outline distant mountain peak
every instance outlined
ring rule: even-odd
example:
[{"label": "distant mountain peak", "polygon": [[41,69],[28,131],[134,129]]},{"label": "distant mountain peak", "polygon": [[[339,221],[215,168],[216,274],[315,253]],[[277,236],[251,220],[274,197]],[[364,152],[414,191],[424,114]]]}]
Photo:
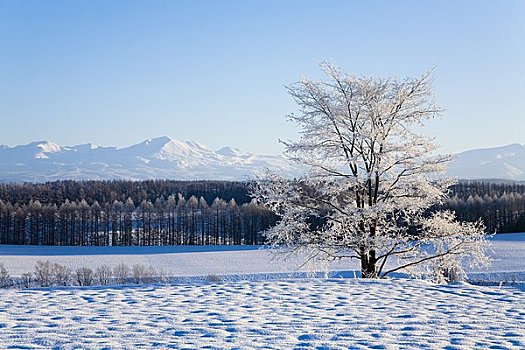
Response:
[{"label": "distant mountain peak", "polygon": [[248,157],[252,155],[250,154],[242,151],[237,148],[234,148],[227,146],[216,151],[216,153],[226,157]]},{"label": "distant mountain peak", "polygon": [[12,148],[8,147],[0,147],[0,152],[9,152],[9,150],[15,150],[16,153],[22,154],[26,157],[29,157],[33,159],[49,159],[48,155],[52,153],[58,153],[62,151],[62,147],[57,144],[47,141],[37,141],[24,145],[19,145]]},{"label": "distant mountain peak", "polygon": [[99,146],[95,144],[91,143],[85,143],[87,144],[83,144],[75,146],[73,148],[78,151],[83,150],[94,150],[98,148],[99,148]]},{"label": "distant mountain peak", "polygon": [[61,147],[57,144],[52,142],[46,141],[35,141],[25,145],[16,146],[16,147],[25,148],[31,148],[42,152],[49,153],[59,152],[61,151]]},{"label": "distant mountain peak", "polygon": [[38,144],[38,147],[42,148],[43,151],[48,152],[59,152],[61,151],[61,147],[58,144],[45,141],[47,142],[45,142]]},{"label": "distant mountain peak", "polygon": [[459,153],[449,165],[447,173],[451,176],[463,179],[493,179],[516,180],[520,181],[525,180],[525,146],[517,143],[491,148],[475,149]]},{"label": "distant mountain peak", "polygon": [[518,143],[514,143],[512,144],[500,146],[483,148],[475,149],[468,150],[457,154],[459,155],[458,156],[472,152],[481,153],[479,152],[484,152],[494,154],[496,154],[500,152],[515,151],[521,151],[525,150],[525,145],[523,145]]},{"label": "distant mountain peak", "polygon": [[142,143],[147,146],[154,147],[168,143],[173,140],[170,137],[166,136],[160,136],[162,137],[151,138],[147,139],[144,141]]},{"label": "distant mountain peak", "polygon": [[37,141],[28,145],[12,147],[0,147],[0,182],[24,181],[39,182],[67,179],[85,180],[90,179],[135,179],[222,180],[244,180],[252,178],[267,168],[292,176],[297,176],[297,171],[283,156],[262,156],[252,155],[231,147],[223,147],[221,152],[215,152],[204,144],[194,141],[183,141],[164,136],[148,139],[136,144],[124,148],[110,147],[102,147],[89,143],[67,147],[63,147],[48,141]]},{"label": "distant mountain peak", "polygon": [[207,147],[203,145],[196,142],[186,141],[182,141],[170,139],[170,141],[164,144],[156,155],[161,159],[170,160],[180,160],[184,159],[188,160],[188,158],[198,159],[207,158],[205,157],[212,158],[216,155]]}]

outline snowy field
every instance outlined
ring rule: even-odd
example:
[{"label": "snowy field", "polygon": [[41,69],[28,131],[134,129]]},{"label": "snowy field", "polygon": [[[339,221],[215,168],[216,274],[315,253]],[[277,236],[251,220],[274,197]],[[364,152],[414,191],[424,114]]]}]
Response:
[{"label": "snowy field", "polygon": [[[480,286],[463,283],[451,285],[434,285],[423,281],[406,279],[367,281],[345,278],[294,278],[299,262],[273,260],[270,252],[252,247],[120,247],[110,248],[74,247],[24,247],[0,246],[0,260],[15,276],[33,269],[36,260],[51,260],[71,267],[126,264],[144,264],[163,268],[170,276],[179,276],[173,283],[162,285],[20,289],[0,289],[0,348],[25,349],[198,349],[411,349],[525,349],[525,284]],[[495,261],[490,270],[470,274],[486,280],[491,278],[495,281],[513,276],[522,281],[525,274],[525,234],[498,235],[494,238],[491,255]],[[334,270],[351,271],[356,269],[356,264],[348,263],[332,266]],[[211,282],[205,278],[191,278],[191,276],[224,275],[221,282]]]},{"label": "snowy field", "polygon": [[[35,264],[38,260],[47,260],[65,265],[73,269],[84,266],[94,268],[105,264],[113,267],[121,263],[131,266],[137,264],[147,265],[162,269],[167,276],[203,276],[212,274],[223,275],[254,274],[266,274],[298,271],[303,261],[299,258],[293,258],[284,260],[260,246],[186,246],[164,247],[41,247],[0,246],[0,260],[13,276],[19,276],[25,272],[32,271]],[[355,270],[358,266],[357,262],[344,261],[333,265],[332,270]]]},{"label": "snowy field", "polygon": [[351,279],[299,279],[291,280],[188,285],[24,290],[0,290],[0,347],[24,349],[199,349],[404,349],[409,348],[430,349],[525,349],[525,293],[514,288],[481,287],[462,284],[446,286],[411,280],[383,281],[362,281]]},{"label": "snowy field", "polygon": [[[298,258],[293,258],[286,261],[276,258],[274,254],[257,246],[185,246],[163,247],[80,247],[16,246],[0,245],[0,261],[8,270],[12,276],[19,276],[23,273],[32,271],[37,260],[48,260],[66,265],[74,270],[79,267],[89,267],[93,268],[105,264],[113,267],[121,263],[132,265],[136,264],[149,265],[161,270],[169,276],[204,276],[212,274],[222,275],[292,273],[299,270],[302,260]],[[491,239],[492,244],[489,254],[493,260],[492,266],[487,270],[472,271],[471,276],[482,276],[493,279],[508,275],[512,278],[522,278],[525,274],[525,233],[517,234],[503,234],[497,235]],[[339,261],[331,265],[330,269],[336,271],[354,271],[359,269],[358,261]]]}]

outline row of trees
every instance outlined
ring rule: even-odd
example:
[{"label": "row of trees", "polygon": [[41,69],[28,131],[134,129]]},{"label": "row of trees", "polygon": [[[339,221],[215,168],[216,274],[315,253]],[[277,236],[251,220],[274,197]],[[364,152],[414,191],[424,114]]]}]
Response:
[{"label": "row of trees", "polygon": [[525,185],[514,183],[497,183],[474,181],[467,182],[461,182],[453,186],[452,185],[450,198],[446,199],[442,208],[449,209],[455,211],[459,220],[466,221],[475,221],[481,218],[486,226],[488,232],[525,232]]},{"label": "row of trees", "polygon": [[[65,245],[167,245],[190,244],[263,244],[262,232],[276,223],[277,217],[265,207],[249,200],[249,183],[220,181],[180,182],[163,180],[159,181],[60,181],[42,184],[0,184],[0,244]],[[481,218],[485,224],[488,232],[525,232],[525,185],[468,181],[452,186],[450,194],[443,205],[434,207],[432,211],[447,209],[455,211],[459,220],[473,222]],[[170,189],[183,189],[189,196],[180,193],[172,195]],[[227,201],[211,195],[234,196]],[[130,195],[123,200],[123,195]]]},{"label": "row of trees", "polygon": [[40,183],[0,183],[0,199],[6,202],[25,204],[37,200],[42,204],[52,204],[61,205],[66,199],[70,201],[85,200],[90,205],[96,201],[101,204],[112,203],[116,201],[126,202],[130,198],[135,203],[140,203],[148,200],[153,202],[160,197],[166,198],[170,195],[179,193],[188,198],[194,196],[198,198],[203,197],[209,204],[216,198],[230,199],[234,198],[239,205],[250,202],[250,198],[247,189],[251,184],[246,182],[224,181],[186,181],[164,180],[146,180],[142,181],[120,180],[103,181],[97,180],[83,181],[61,180],[52,182]]},{"label": "row of trees", "polygon": [[[0,261],[0,288],[6,288],[16,286],[27,288],[34,287],[69,286],[73,285],[84,286],[134,283],[135,284],[162,282],[166,281],[167,277],[162,270],[158,270],[153,267],[140,264],[133,265],[132,267],[122,263],[113,267],[106,265],[100,265],[93,269],[89,267],[80,267],[73,270],[64,265],[47,261],[39,261],[35,264],[33,272],[24,272],[19,278],[10,276],[9,272]],[[211,281],[211,277],[206,278]]]},{"label": "row of trees", "polygon": [[77,199],[73,201],[67,199],[62,203],[51,203],[43,204],[38,200],[31,200],[26,204],[6,202],[0,199],[0,244],[63,245],[123,246],[136,245],[149,245],[262,244],[261,232],[276,223],[276,217],[263,206],[253,201],[239,205],[234,198],[227,201],[216,197],[210,204],[204,197],[191,196],[187,200],[180,192],[178,195],[160,196],[153,201],[145,199],[136,204],[130,196],[126,201],[115,200],[111,202],[101,203],[95,200],[91,204],[85,199]]}]

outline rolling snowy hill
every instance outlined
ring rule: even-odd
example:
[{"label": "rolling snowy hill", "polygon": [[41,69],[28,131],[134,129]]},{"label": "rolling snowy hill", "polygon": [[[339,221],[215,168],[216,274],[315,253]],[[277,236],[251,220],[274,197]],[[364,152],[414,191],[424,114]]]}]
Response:
[{"label": "rolling snowy hill", "polygon": [[[68,179],[82,180],[89,179],[129,179],[133,180],[154,179],[199,180],[246,180],[262,173],[266,167],[291,177],[298,176],[301,172],[296,165],[292,164],[283,156],[273,155],[254,155],[235,148],[225,147],[215,151],[200,143],[192,141],[181,141],[167,137],[158,137],[124,148],[102,147],[92,144],[86,144],[68,147],[45,141],[39,141],[14,147],[0,146],[0,182],[41,182]],[[449,165],[448,175],[462,179],[497,179],[525,181],[525,145],[513,144],[507,146],[467,151],[459,154]]]},{"label": "rolling snowy hill", "polygon": [[14,147],[0,146],[0,182],[22,181],[41,182],[63,179],[74,179],[78,180],[89,179],[130,179],[134,180],[155,179],[198,180],[202,179],[225,180],[245,180],[253,177],[267,168],[293,176],[297,174],[297,169],[282,156],[256,155],[228,147],[215,151],[198,142],[174,140],[168,137],[158,137],[124,148],[104,147],[88,144],[66,147],[45,141],[40,141]]}]

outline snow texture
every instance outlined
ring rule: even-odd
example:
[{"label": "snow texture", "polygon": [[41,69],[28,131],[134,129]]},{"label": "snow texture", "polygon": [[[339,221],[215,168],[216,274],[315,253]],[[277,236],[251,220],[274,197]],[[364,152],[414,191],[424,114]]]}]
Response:
[{"label": "snow texture", "polygon": [[422,281],[409,280],[383,281],[365,281],[342,279],[302,279],[266,282],[246,282],[191,285],[151,286],[110,288],[80,288],[0,291],[0,346],[4,348],[47,349],[99,348],[110,349],[139,349],[162,348],[187,349],[207,348],[220,349],[403,349],[408,348],[433,349],[471,349],[478,348],[521,349],[525,347],[525,296],[524,292],[511,288],[478,287],[469,285],[431,285]]},{"label": "snow texture", "polygon": [[[477,348],[510,349],[525,349],[525,285],[505,286],[478,286],[461,283],[450,285],[437,285],[419,280],[400,279],[388,280],[363,280],[344,278],[306,278],[305,274],[276,273],[296,270],[299,260],[286,262],[271,260],[270,252],[252,247],[26,247],[1,246],[0,259],[9,269],[31,270],[33,262],[39,259],[48,259],[73,266],[92,266],[104,263],[148,263],[182,276],[219,273],[228,275],[216,279],[182,277],[167,285],[41,288],[37,289],[0,289],[0,348],[27,349],[138,349],[162,348],[185,349],[207,348],[216,349],[471,349]],[[500,235],[492,238],[495,263],[489,275],[525,272],[525,233]],[[242,278],[241,273],[257,273],[256,279]],[[335,276],[351,277],[351,273],[340,273]],[[334,268],[352,268],[351,264]]]}]

